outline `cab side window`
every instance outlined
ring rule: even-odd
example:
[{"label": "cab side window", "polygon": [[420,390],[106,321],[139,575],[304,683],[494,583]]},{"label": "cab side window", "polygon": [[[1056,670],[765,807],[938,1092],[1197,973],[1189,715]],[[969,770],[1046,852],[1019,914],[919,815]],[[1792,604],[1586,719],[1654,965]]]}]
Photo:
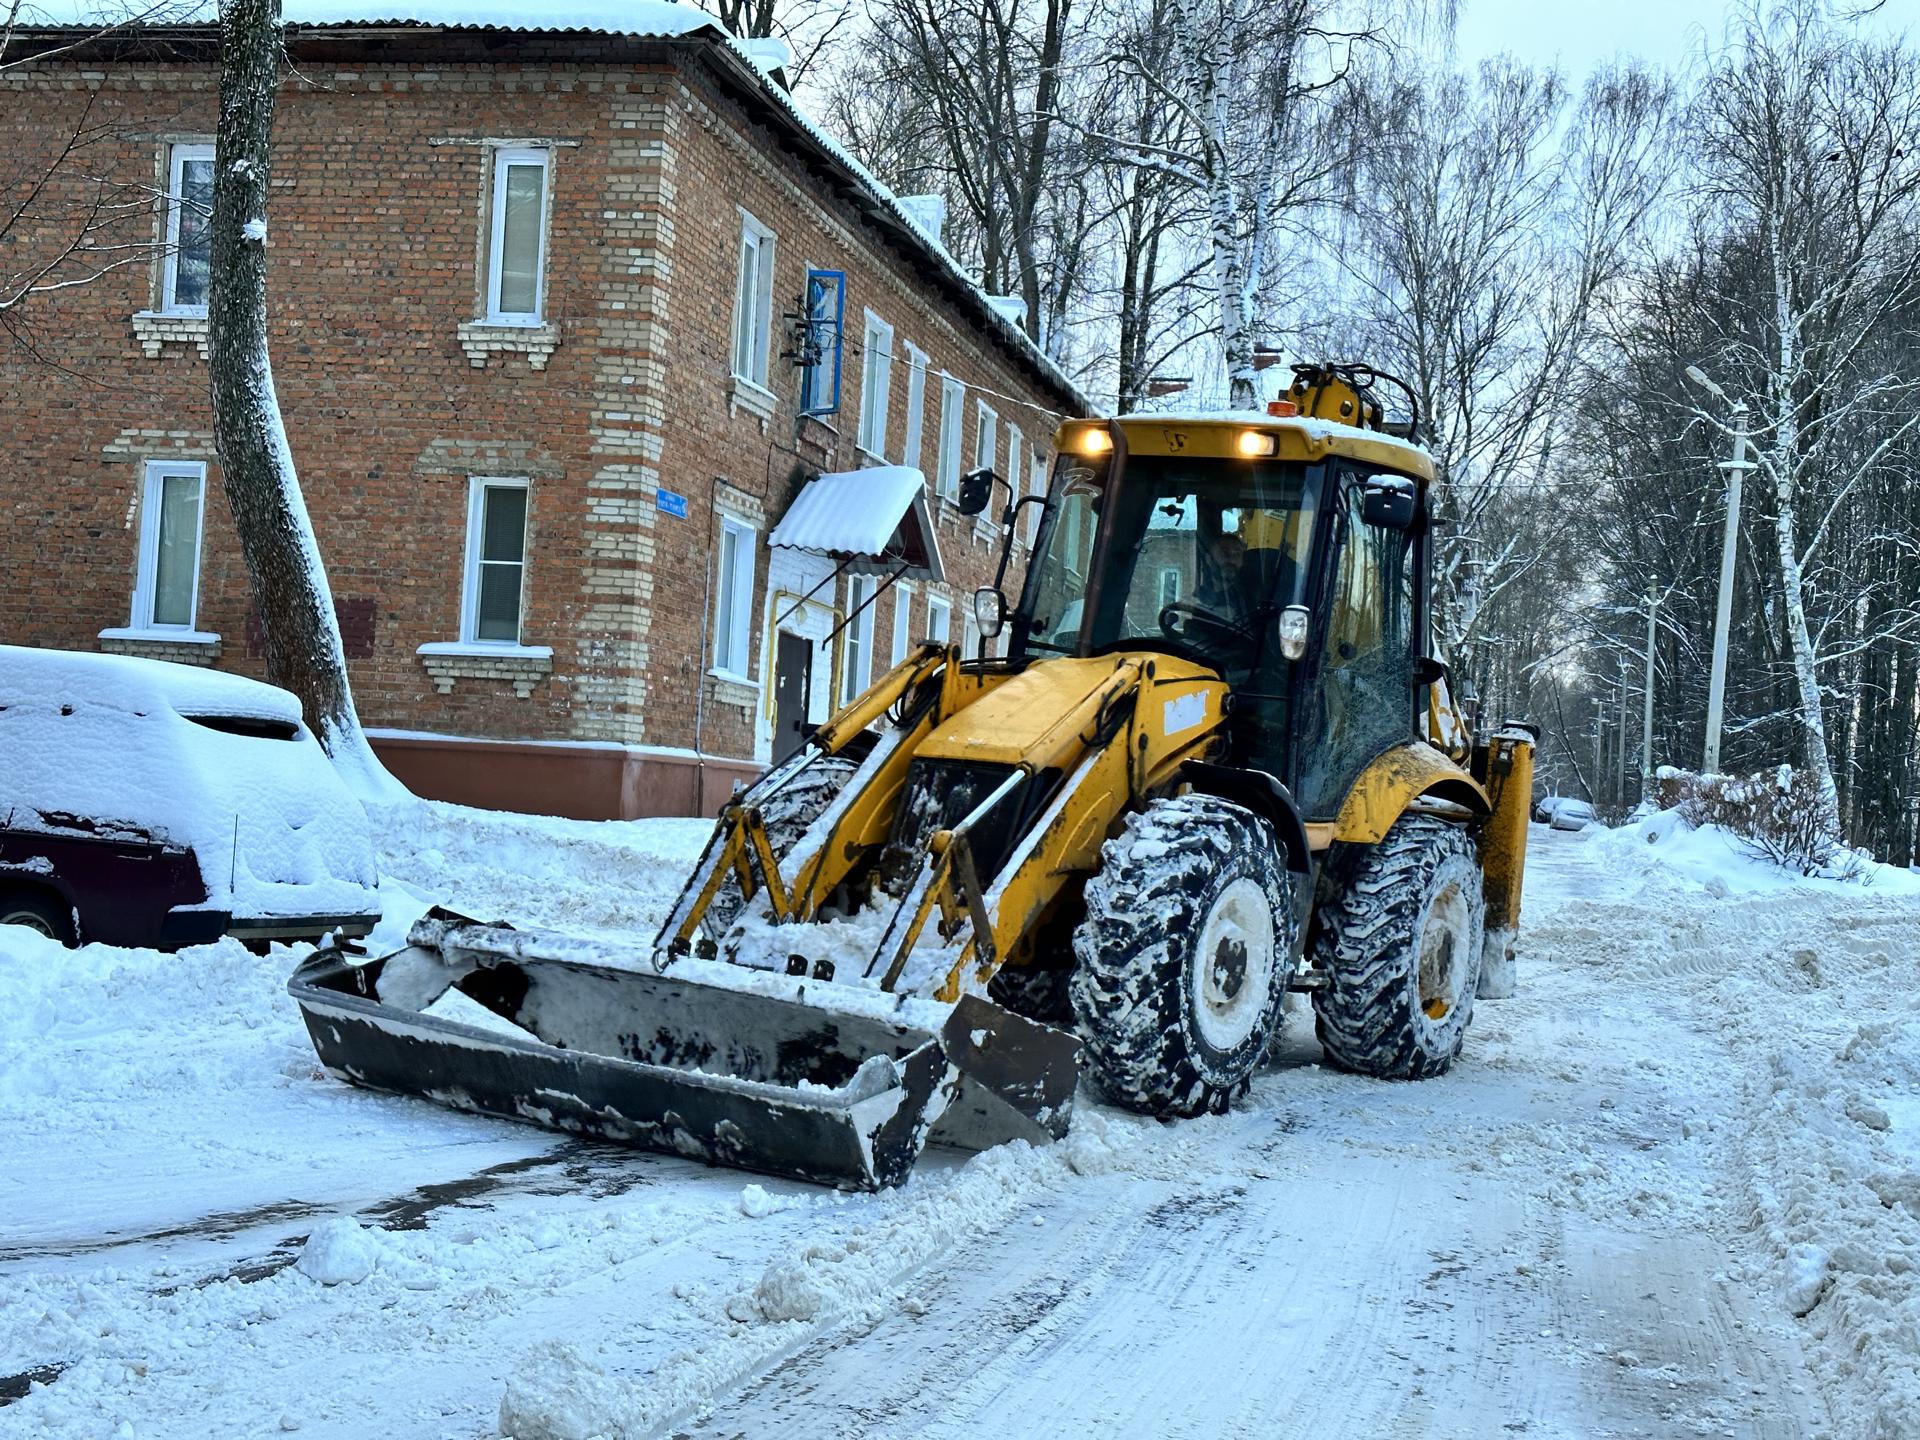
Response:
[{"label": "cab side window", "polygon": [[1414,737],[1413,639],[1415,607],[1412,538],[1409,533],[1367,525],[1362,518],[1364,475],[1343,473],[1335,522],[1338,557],[1330,591],[1324,599],[1327,621],[1301,778],[1301,796],[1309,819],[1332,819],[1361,770],[1384,750]]}]

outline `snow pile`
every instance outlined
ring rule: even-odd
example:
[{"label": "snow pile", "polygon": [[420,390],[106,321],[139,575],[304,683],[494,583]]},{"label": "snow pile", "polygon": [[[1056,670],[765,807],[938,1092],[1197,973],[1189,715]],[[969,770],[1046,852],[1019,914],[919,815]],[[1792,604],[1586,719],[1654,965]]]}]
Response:
[{"label": "snow pile", "polygon": [[379,1264],[380,1248],[377,1236],[346,1217],[335,1217],[317,1228],[304,1243],[295,1268],[321,1285],[358,1284],[372,1274]]},{"label": "snow pile", "polygon": [[245,918],[363,914],[377,909],[376,876],[365,814],[302,724],[298,701],[285,691],[237,676],[131,657],[0,646],[0,822],[18,828],[70,831],[95,826],[129,836],[145,835],[193,850],[209,894],[204,904]]},{"label": "snow pile", "polygon": [[1808,879],[1756,856],[1736,835],[1717,825],[1689,826],[1678,810],[1658,811],[1615,829],[1592,828],[1582,834],[1612,865],[1631,874],[1649,875],[1663,867],[1702,884],[1717,896],[1778,892],[1803,883],[1920,897],[1920,874],[1861,857],[1855,871],[1845,880],[1822,877]]},{"label": "snow pile", "polygon": [[578,932],[618,931],[621,946],[638,961],[650,958],[653,938],[712,831],[712,821],[696,819],[594,822],[480,811],[438,802],[409,800],[369,807],[384,872],[434,900],[482,922],[501,918],[519,926],[546,926]]}]

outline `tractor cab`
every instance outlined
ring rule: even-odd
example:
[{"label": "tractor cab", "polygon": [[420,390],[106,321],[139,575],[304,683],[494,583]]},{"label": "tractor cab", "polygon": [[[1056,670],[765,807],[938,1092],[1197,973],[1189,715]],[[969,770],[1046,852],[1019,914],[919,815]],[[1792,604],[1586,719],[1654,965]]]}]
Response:
[{"label": "tractor cab", "polygon": [[1420,735],[1426,660],[1424,491],[1434,472],[1424,451],[1381,428],[1380,406],[1361,376],[1314,366],[1300,370],[1290,395],[1266,413],[1132,416],[1066,425],[1025,588],[1010,617],[1014,661],[1157,650],[1209,667],[1231,686],[1230,760],[1272,774],[1292,789],[1310,820],[1330,820],[1361,770],[1382,751]]}]

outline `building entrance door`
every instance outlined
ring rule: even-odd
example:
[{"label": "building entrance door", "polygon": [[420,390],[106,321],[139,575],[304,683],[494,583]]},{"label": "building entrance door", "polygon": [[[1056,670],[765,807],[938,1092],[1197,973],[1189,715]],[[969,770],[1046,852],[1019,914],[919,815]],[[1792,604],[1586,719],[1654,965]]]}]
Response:
[{"label": "building entrance door", "polygon": [[773,740],[772,761],[776,766],[797,751],[809,734],[808,705],[811,689],[811,667],[814,642],[806,637],[779,631],[775,671],[775,728]]}]

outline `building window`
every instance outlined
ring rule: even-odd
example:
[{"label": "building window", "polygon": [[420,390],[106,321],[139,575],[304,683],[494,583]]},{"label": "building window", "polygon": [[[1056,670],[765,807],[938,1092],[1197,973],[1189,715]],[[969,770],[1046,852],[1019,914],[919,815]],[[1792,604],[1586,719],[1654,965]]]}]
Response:
[{"label": "building window", "polygon": [[851,576],[848,583],[847,612],[848,621],[843,633],[842,705],[849,704],[866,690],[871,681],[872,652],[875,606],[873,602],[876,582],[872,576]]},{"label": "building window", "polygon": [[964,618],[962,658],[967,659],[977,658],[982,654],[979,633],[976,622],[971,618]]},{"label": "building window", "polygon": [[926,638],[942,645],[949,643],[951,624],[951,603],[945,599],[929,594],[927,598],[928,613]]},{"label": "building window", "polygon": [[[1049,471],[1044,453],[1038,450],[1031,459],[1029,486],[1029,494],[1044,497],[1047,491]],[[1029,546],[1034,545],[1041,516],[1044,510],[1044,503],[1027,506],[1027,542]]]},{"label": "building window", "polygon": [[471,482],[461,640],[517,646],[520,642],[525,563],[528,485],[525,479],[474,478]]},{"label": "building window", "polygon": [[538,325],[542,323],[545,259],[549,152],[537,149],[501,149],[494,152],[486,318],[496,324]]},{"label": "building window", "polygon": [[950,499],[958,497],[960,472],[961,440],[965,386],[952,376],[942,376],[942,403],[938,441],[936,485],[937,493]]},{"label": "building window", "polygon": [[742,210],[732,348],[732,374],[763,388],[767,387],[773,287],[774,233]]},{"label": "building window", "polygon": [[1162,608],[1175,603],[1181,599],[1181,572],[1179,568],[1170,566],[1161,568],[1159,579],[1159,603]]},{"label": "building window", "polygon": [[735,678],[750,681],[750,657],[751,625],[757,536],[752,527],[741,521],[723,515],[714,624],[713,668]]},{"label": "building window", "polygon": [[801,413],[821,417],[838,412],[840,405],[845,272],[811,269],[807,273],[806,312],[800,337],[800,357],[802,366]]},{"label": "building window", "polygon": [[978,401],[977,409],[976,443],[972,468],[994,468],[997,452],[997,412],[983,401]]},{"label": "building window", "polygon": [[861,409],[857,445],[871,456],[884,460],[886,456],[886,434],[892,358],[893,329],[868,310],[864,320]]},{"label": "building window", "polygon": [[902,581],[895,586],[891,661],[896,666],[904,661],[913,642],[911,623],[913,598],[911,587]]},{"label": "building window", "polygon": [[205,480],[205,463],[150,461],[145,465],[132,626],[135,630],[193,630],[196,622]]},{"label": "building window", "polygon": [[901,464],[916,468],[921,467],[928,355],[909,343],[906,348],[910,364],[907,397],[906,425]]},{"label": "building window", "polygon": [[167,313],[200,315],[206,312],[210,279],[210,228],[215,147],[209,144],[180,144],[169,147],[165,250],[163,260],[161,309]]}]

